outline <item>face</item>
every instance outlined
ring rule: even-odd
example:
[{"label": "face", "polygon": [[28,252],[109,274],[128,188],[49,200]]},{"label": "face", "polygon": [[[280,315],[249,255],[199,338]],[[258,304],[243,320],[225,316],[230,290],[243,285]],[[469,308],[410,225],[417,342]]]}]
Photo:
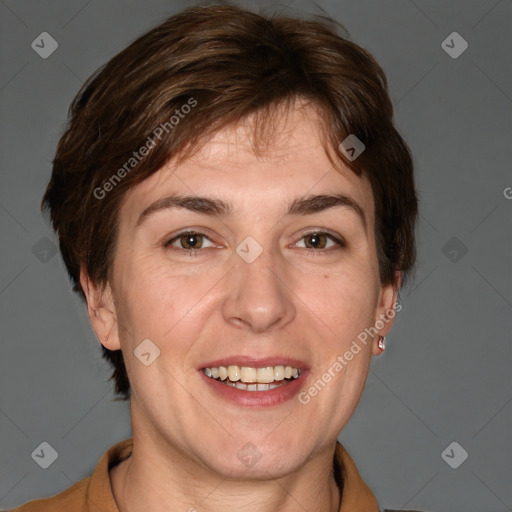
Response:
[{"label": "face", "polygon": [[[370,184],[347,168],[334,170],[321,144],[319,119],[312,107],[298,107],[281,119],[281,125],[264,155],[256,156],[250,146],[251,121],[220,131],[191,158],[176,166],[171,162],[129,192],[121,205],[119,231],[112,281],[102,295],[84,277],[91,319],[99,339],[108,349],[122,349],[132,388],[132,419],[134,432],[149,435],[156,444],[173,446],[186,459],[221,474],[234,477],[284,475],[302,466],[306,460],[333,444],[354,411],[362,393],[372,353],[377,354],[377,337],[362,336],[394,306],[396,288],[380,284],[374,230],[374,205]],[[198,196],[209,200],[179,201],[177,196]],[[384,336],[391,326],[391,319],[378,330]],[[304,200],[314,196],[338,196],[333,199]],[[215,210],[220,200],[226,211]]]}]

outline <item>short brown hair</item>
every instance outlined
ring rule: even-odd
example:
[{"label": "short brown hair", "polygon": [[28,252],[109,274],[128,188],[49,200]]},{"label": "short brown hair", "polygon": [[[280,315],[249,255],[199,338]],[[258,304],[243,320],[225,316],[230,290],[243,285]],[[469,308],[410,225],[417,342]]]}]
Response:
[{"label": "short brown hair", "polygon": [[[42,208],[50,210],[52,224],[58,235],[61,253],[76,292],[86,299],[80,283],[80,266],[84,265],[89,277],[94,283],[104,286],[110,281],[115,252],[120,201],[128,190],[158,170],[172,157],[186,158],[207,136],[254,113],[258,114],[258,133],[265,133],[277,105],[288,104],[299,98],[308,100],[322,114],[326,152],[333,163],[342,161],[357,174],[368,177],[374,195],[376,216],[376,238],[381,282],[395,282],[395,271],[406,273],[412,269],[415,259],[415,229],[417,203],[410,150],[393,125],[393,112],[384,72],[368,52],[337,33],[341,25],[324,17],[307,20],[278,15],[262,16],[231,4],[189,7],[136,40],[102,67],[85,82],[70,106],[68,127],[59,142],[53,164],[52,176],[42,202]],[[121,350],[111,351],[102,346],[104,356],[114,367],[115,392],[125,399],[129,397],[130,386]],[[363,152],[355,161],[346,157],[338,145],[351,133],[366,145]],[[138,149],[144,146],[149,149],[141,158]]]}]

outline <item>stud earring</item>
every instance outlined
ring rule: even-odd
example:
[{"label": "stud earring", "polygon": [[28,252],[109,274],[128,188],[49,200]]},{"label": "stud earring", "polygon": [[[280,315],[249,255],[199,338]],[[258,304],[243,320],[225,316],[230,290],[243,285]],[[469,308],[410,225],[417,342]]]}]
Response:
[{"label": "stud earring", "polygon": [[386,347],[386,338],[382,336],[379,337],[378,346],[381,351],[384,351]]}]

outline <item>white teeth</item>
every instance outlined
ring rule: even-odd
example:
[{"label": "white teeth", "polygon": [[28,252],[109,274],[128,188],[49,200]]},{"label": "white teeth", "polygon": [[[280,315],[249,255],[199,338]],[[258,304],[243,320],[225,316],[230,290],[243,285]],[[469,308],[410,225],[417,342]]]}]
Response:
[{"label": "white teeth", "polygon": [[234,365],[224,366],[205,368],[203,370],[206,376],[220,381],[237,388],[249,391],[266,391],[287,383],[284,379],[295,379],[299,377],[301,373],[300,369],[290,366],[281,365],[262,367],[250,367]]},{"label": "white teeth", "polygon": [[233,381],[234,382],[239,381],[241,376],[240,373],[240,367],[235,365],[236,366],[228,366],[228,374],[229,380]]},{"label": "white teeth", "polygon": [[235,387],[242,390],[247,391],[262,391],[271,390],[286,384],[289,382],[269,383],[261,383],[246,384],[240,381],[232,382],[228,379],[221,382],[229,386]]},{"label": "white teeth", "polygon": [[257,374],[257,369],[252,367],[241,367],[240,371],[241,373],[241,381],[247,383],[252,382],[256,382]]},{"label": "white teeth", "polygon": [[284,379],[285,378],[284,373],[284,366],[280,365],[274,367],[274,380],[276,381],[280,381]]},{"label": "white teeth", "polygon": [[257,370],[256,379],[258,383],[269,383],[274,381],[274,368],[269,366],[270,367],[258,368]]},{"label": "white teeth", "polygon": [[223,366],[220,366],[219,369],[219,376],[222,381],[226,380],[228,376],[228,372],[227,367]]}]

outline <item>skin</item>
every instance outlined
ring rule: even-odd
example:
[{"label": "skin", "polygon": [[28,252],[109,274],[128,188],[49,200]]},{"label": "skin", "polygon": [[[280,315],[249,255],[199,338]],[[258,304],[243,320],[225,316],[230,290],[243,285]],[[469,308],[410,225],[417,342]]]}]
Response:
[{"label": "skin", "polygon": [[[216,133],[197,154],[177,166],[171,162],[129,191],[121,205],[118,243],[111,282],[105,287],[93,284],[82,269],[81,282],[86,292],[91,323],[101,343],[111,350],[122,348],[132,388],[131,409],[133,437],[133,456],[110,470],[113,493],[121,512],[179,510],[217,511],[234,509],[258,512],[297,511],[299,502],[308,511],[339,511],[340,493],[332,474],[332,459],[337,438],[358,405],[366,380],[371,356],[380,354],[377,335],[306,405],[295,399],[267,408],[240,407],[222,399],[206,385],[197,370],[203,363],[236,353],[261,357],[276,354],[299,358],[311,367],[303,391],[323,375],[361,333],[394,307],[399,283],[384,285],[380,283],[374,232],[374,204],[370,183],[347,168],[338,171],[331,165],[321,143],[319,116],[311,106],[296,104],[294,109],[280,117],[281,123],[264,155],[256,156],[251,147],[251,119]],[[180,209],[159,210],[136,227],[138,217],[151,202],[176,192],[216,197],[232,203],[236,213],[223,219]],[[304,195],[343,193],[358,203],[366,215],[366,228],[352,207],[338,207],[307,215],[285,216],[291,201]],[[263,247],[263,253],[250,265],[237,254],[235,247],[250,235]],[[147,337],[160,348],[160,356],[147,367],[133,355],[134,349]],[[174,237],[188,227],[207,235],[196,240],[197,256],[192,257],[183,252],[187,239]],[[262,456],[252,468],[242,464],[236,453],[250,441]],[[345,238],[346,248],[325,237],[317,241],[302,233],[310,228],[323,228]],[[386,336],[394,321],[389,320],[378,334]],[[174,238],[173,246],[165,248],[164,243]]]}]

